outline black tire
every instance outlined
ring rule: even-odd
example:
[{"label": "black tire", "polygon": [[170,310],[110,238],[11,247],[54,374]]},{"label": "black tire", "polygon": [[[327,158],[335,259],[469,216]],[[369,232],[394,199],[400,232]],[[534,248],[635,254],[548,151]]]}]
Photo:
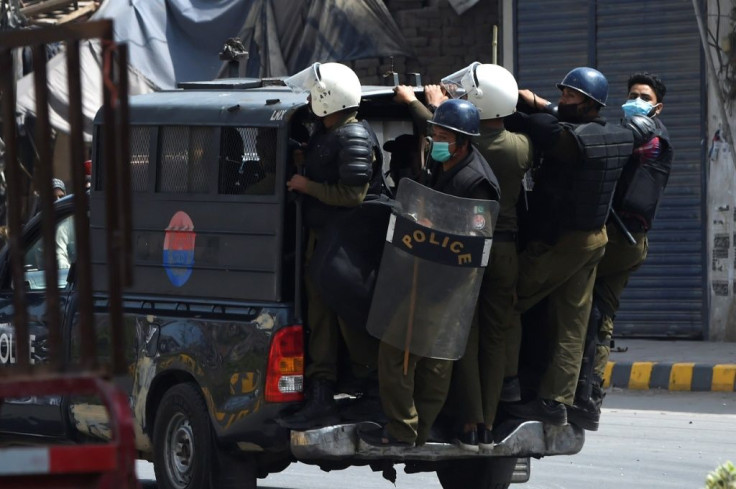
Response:
[{"label": "black tire", "polygon": [[154,458],[154,468],[158,489],[214,489],[211,477],[214,465],[212,431],[205,402],[195,384],[187,383],[174,386],[165,393],[157,409],[153,434]]},{"label": "black tire", "polygon": [[154,468],[158,489],[255,489],[257,485],[257,466],[253,456],[248,456],[225,450],[216,443],[206,405],[197,385],[193,383],[185,383],[174,386],[165,393],[158,407],[153,431],[154,457]]},{"label": "black tire", "polygon": [[486,459],[474,460],[460,460],[450,463],[436,472],[443,489],[507,489],[510,485],[517,458],[495,457]]}]

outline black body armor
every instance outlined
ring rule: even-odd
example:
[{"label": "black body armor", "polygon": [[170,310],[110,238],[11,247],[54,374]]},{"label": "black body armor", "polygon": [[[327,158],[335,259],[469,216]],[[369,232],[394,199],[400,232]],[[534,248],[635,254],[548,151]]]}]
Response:
[{"label": "black body armor", "polygon": [[619,214],[631,232],[646,231],[650,229],[669,177],[674,153],[665,127],[659,120],[655,118],[656,128],[650,139],[657,136],[660,141],[660,154],[653,160],[643,159],[636,155],[631,156],[624,168],[614,196],[613,207]]},{"label": "black body armor", "polygon": [[[485,181],[493,193],[491,200],[500,200],[500,188],[498,182],[489,165],[475,147],[471,145],[472,152],[462,161],[447,172],[440,172],[438,176],[436,174],[431,176],[429,181],[430,187],[444,193],[461,197],[470,197],[478,186],[483,185]],[[440,162],[431,162],[437,165],[442,166]]]},{"label": "black body armor", "polygon": [[616,184],[633,149],[633,137],[631,131],[617,125],[609,124],[600,118],[592,122],[583,124],[559,123],[573,135],[582,155],[582,164],[572,165],[568,162],[545,161],[540,169],[539,189],[546,187],[545,198],[551,200],[546,203],[554,213],[554,220],[558,230],[578,230],[587,231],[601,228],[607,219]]},{"label": "black body armor", "polygon": [[[318,183],[335,184],[339,182],[351,186],[362,186],[370,182],[373,176],[373,159],[374,145],[370,134],[361,122],[352,122],[329,131],[319,131],[311,139],[306,150],[305,169],[305,176]],[[315,229],[320,229],[340,212],[341,208],[325,204],[310,196],[305,196],[305,217],[308,226]]]}]

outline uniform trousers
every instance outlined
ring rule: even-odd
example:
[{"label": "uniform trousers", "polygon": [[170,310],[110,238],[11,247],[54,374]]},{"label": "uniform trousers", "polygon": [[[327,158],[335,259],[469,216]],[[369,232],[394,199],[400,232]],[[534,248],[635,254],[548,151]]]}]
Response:
[{"label": "uniform trousers", "polygon": [[411,354],[409,358],[407,374],[403,372],[405,351],[380,341],[378,363],[379,389],[383,411],[389,420],[386,427],[390,435],[398,440],[409,443],[424,444],[427,440],[432,426],[445,402],[451,381],[453,362],[449,360],[434,359]]},{"label": "uniform trousers", "polygon": [[[308,312],[307,316],[309,329],[308,350],[309,361],[305,374],[308,379],[321,379],[336,383],[338,375],[338,356],[341,336],[347,348],[353,373],[356,378],[361,379],[375,377],[377,368],[378,340],[370,335],[365,331],[350,327],[327,306],[307,273],[305,273],[305,283],[308,305]],[[307,248],[306,257],[307,267],[313,253],[317,238],[317,234],[311,231]]]},{"label": "uniform trousers", "polygon": [[547,315],[550,354],[550,362],[543,374],[538,394],[542,399],[552,399],[572,406],[581,364],[596,273],[596,266],[603,256],[607,239],[605,226],[599,230],[589,231],[568,231],[563,233],[554,244],[537,241],[531,241],[519,257],[518,300],[517,309],[521,314],[543,299],[548,298]]},{"label": "uniform trousers", "polygon": [[632,233],[636,241],[635,246],[629,243],[622,232],[614,225],[608,225],[607,229],[609,240],[606,246],[604,256],[598,265],[594,289],[595,300],[602,314],[602,320],[598,335],[598,343],[595,356],[594,373],[599,379],[603,379],[610,352],[610,343],[613,332],[613,324],[615,313],[619,309],[621,296],[628,282],[630,274],[639,268],[642,263],[646,258],[648,250],[648,241],[646,232]]},{"label": "uniform trousers", "polygon": [[483,423],[489,428],[493,425],[500,397],[507,364],[518,362],[518,346],[516,350],[517,359],[507,358],[507,340],[512,334],[516,336],[512,329],[521,327],[518,322],[512,321],[518,272],[518,256],[515,241],[494,241],[488,266],[484,274],[477,305],[464,355],[454,364],[448,407],[464,423]]}]

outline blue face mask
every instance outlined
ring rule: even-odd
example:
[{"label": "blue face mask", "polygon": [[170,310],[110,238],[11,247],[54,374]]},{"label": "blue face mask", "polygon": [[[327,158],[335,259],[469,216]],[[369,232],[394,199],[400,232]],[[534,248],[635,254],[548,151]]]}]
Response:
[{"label": "blue face mask", "polygon": [[445,162],[449,160],[452,156],[449,150],[450,142],[439,142],[433,141],[431,148],[431,157],[436,161],[441,162]]},{"label": "blue face mask", "polygon": [[649,116],[652,111],[653,111],[654,107],[651,103],[645,101],[639,98],[628,100],[621,106],[624,112],[626,118],[630,118],[635,115]]}]

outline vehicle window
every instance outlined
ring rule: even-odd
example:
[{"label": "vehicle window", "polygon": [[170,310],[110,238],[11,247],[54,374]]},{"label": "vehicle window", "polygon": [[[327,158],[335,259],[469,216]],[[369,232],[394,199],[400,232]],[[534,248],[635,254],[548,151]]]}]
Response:
[{"label": "vehicle window", "polygon": [[143,192],[148,190],[148,175],[150,160],[150,151],[151,141],[154,131],[154,127],[138,127],[134,126],[130,128],[130,154],[131,190],[134,192]]},{"label": "vehicle window", "polygon": [[223,194],[237,194],[270,195],[275,193],[276,151],[277,133],[276,128],[231,127],[222,127],[219,154],[220,166],[219,170],[218,193]]},{"label": "vehicle window", "polygon": [[210,190],[208,177],[217,158],[216,127],[166,126],[161,128],[161,141],[160,160],[157,187],[158,192],[167,193],[206,193]]},{"label": "vehicle window", "polygon": [[[58,268],[58,287],[64,289],[67,285],[67,276],[72,263],[76,262],[76,251],[74,225],[74,216],[70,215],[57,223],[55,235],[55,245]],[[45,290],[44,263],[43,255],[44,245],[43,238],[39,237],[30,247],[24,258],[25,280],[28,290]]]},{"label": "vehicle window", "polygon": [[[152,141],[156,133],[156,127],[150,126],[130,126],[130,154],[131,190],[134,192],[143,192],[148,191],[150,158],[150,153]],[[96,165],[95,174],[93,178],[95,189],[100,191],[104,190],[104,176],[105,168],[101,161]],[[104,142],[103,132],[100,127],[96,127],[96,138],[98,142],[97,147],[97,154],[100,159],[104,154]]]}]

